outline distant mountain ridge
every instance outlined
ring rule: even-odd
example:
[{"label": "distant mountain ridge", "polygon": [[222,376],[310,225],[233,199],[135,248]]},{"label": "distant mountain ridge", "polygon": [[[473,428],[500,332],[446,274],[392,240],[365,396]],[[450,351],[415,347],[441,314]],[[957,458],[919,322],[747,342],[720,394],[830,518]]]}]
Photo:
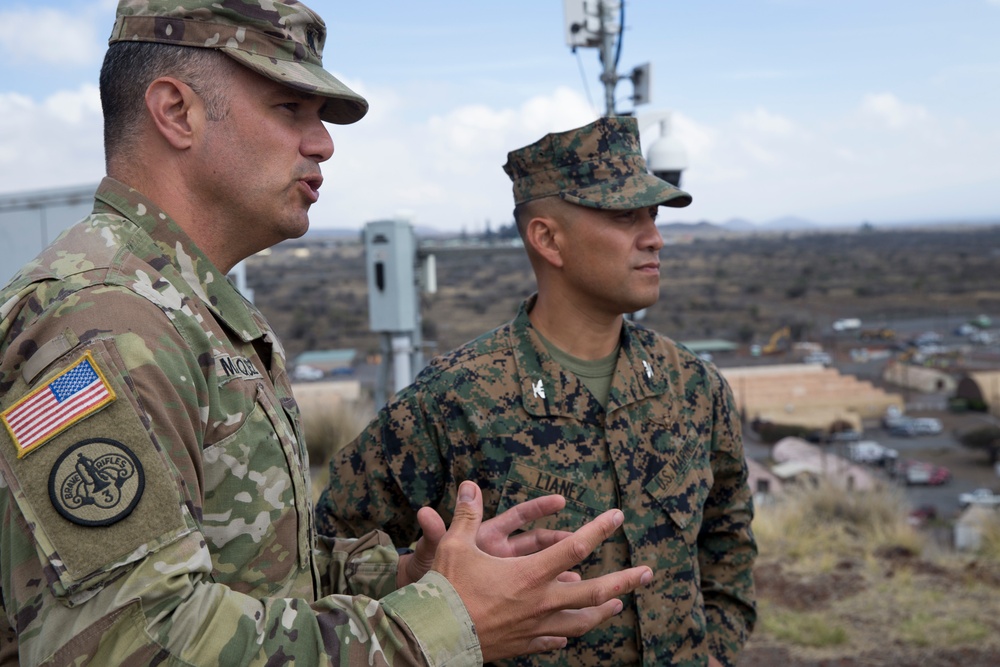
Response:
[{"label": "distant mountain ridge", "polygon": [[691,222],[673,222],[660,225],[661,231],[668,234],[688,234],[696,236],[706,236],[730,233],[774,232],[789,231],[806,231],[820,229],[819,225],[811,221],[793,216],[787,216],[763,223],[756,223],[740,218],[735,218],[720,224],[707,221]]},{"label": "distant mountain ridge", "polygon": [[[711,236],[730,234],[825,231],[854,231],[869,223],[861,221],[855,224],[822,224],[803,218],[790,215],[759,223],[742,218],[733,218],[720,224],[704,220],[695,222],[675,221],[659,225],[661,232],[672,235]],[[1000,225],[1000,213],[995,217],[963,220],[883,221],[869,224],[876,228],[922,227],[959,224],[976,226],[983,225]],[[307,241],[342,240],[353,238],[360,240],[362,236],[362,229],[311,227],[303,239]],[[414,226],[415,233],[419,238],[440,237],[458,237],[463,233],[443,230],[427,224]]]}]

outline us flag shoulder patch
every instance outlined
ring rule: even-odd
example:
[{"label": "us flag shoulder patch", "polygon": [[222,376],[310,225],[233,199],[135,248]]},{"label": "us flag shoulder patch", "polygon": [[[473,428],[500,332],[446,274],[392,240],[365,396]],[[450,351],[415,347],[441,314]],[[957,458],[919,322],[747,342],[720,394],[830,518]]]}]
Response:
[{"label": "us flag shoulder patch", "polygon": [[21,458],[56,435],[115,400],[115,394],[89,351],[72,365],[45,384],[37,388],[0,414],[0,418],[13,439],[18,451],[17,457]]}]

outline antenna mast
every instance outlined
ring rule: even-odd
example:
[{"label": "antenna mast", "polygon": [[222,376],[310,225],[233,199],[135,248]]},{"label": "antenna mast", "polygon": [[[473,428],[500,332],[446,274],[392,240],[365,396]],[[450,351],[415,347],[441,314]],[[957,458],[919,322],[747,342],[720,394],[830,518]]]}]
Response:
[{"label": "antenna mast", "polygon": [[[577,47],[598,49],[603,69],[600,78],[605,90],[605,116],[618,115],[615,102],[615,89],[618,81],[626,78],[632,80],[634,91],[631,100],[637,105],[650,102],[650,83],[651,65],[646,63],[635,68],[627,75],[619,75],[617,71],[621,50],[624,25],[624,0],[564,0],[567,43],[575,53]],[[624,115],[633,115],[631,111]]]}]

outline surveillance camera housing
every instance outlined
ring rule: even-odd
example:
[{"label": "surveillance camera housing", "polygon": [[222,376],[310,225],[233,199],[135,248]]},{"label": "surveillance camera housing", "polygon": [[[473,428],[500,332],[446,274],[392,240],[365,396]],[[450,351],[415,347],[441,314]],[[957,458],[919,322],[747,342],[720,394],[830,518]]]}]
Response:
[{"label": "surveillance camera housing", "polygon": [[669,118],[660,120],[660,137],[651,145],[646,158],[648,168],[655,175],[680,188],[681,172],[687,168],[689,164],[687,154],[683,146],[671,133]]},{"label": "surveillance camera housing", "polygon": [[659,170],[652,170],[652,174],[679,188],[681,185],[681,179],[682,169],[670,170]]},{"label": "surveillance camera housing", "polygon": [[686,169],[689,163],[686,151],[677,139],[669,135],[660,137],[650,148],[647,154],[647,163],[651,171],[678,171]]}]

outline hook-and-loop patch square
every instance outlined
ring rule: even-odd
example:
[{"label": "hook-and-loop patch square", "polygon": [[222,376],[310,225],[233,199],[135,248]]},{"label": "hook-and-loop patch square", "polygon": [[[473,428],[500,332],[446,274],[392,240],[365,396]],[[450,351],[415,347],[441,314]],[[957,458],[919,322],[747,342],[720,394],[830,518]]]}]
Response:
[{"label": "hook-and-loop patch square", "polygon": [[115,400],[114,391],[88,351],[78,360],[51,380],[32,391],[0,414],[0,419],[10,434],[17,448],[17,457],[22,458],[29,453],[66,429]]}]

